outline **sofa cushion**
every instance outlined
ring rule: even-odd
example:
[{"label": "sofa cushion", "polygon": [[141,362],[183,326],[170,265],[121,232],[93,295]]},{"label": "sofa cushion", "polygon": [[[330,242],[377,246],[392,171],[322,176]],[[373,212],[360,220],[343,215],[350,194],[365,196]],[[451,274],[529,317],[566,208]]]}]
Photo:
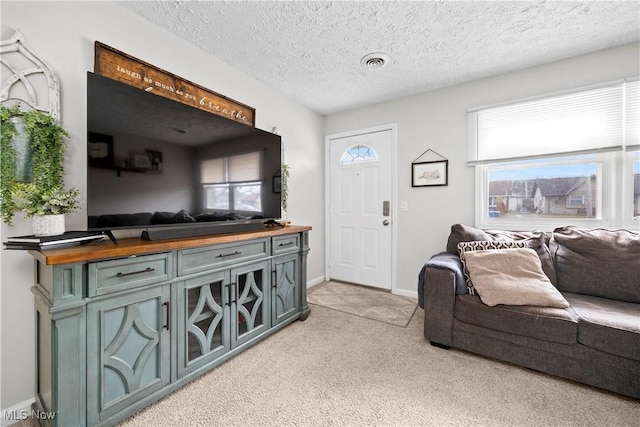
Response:
[{"label": "sofa cushion", "polygon": [[240,215],[233,213],[220,213],[214,212],[216,213],[205,213],[194,215],[194,219],[198,222],[210,222],[225,221],[243,219]]},{"label": "sofa cushion", "polygon": [[557,275],[557,287],[560,291],[601,297],[628,302],[640,303],[640,235],[626,230],[613,230],[597,229],[589,230],[569,226],[554,229],[551,247],[553,252]]},{"label": "sofa cushion", "polygon": [[548,245],[549,238],[547,234],[541,231],[525,232],[517,232],[497,230],[484,230],[474,227],[462,224],[455,224],[451,226],[451,232],[448,238],[446,251],[454,255],[458,253],[458,243],[462,242],[479,241],[490,241],[494,242],[499,241],[524,241],[531,248],[535,250],[541,260],[543,271],[555,286],[556,280],[555,268]]},{"label": "sofa cushion", "polygon": [[564,293],[565,298],[569,301],[579,318],[578,327],[578,342],[586,346],[611,354],[636,360],[640,360],[640,305],[638,304],[579,294]]},{"label": "sofa cushion", "polygon": [[96,227],[103,228],[112,228],[126,226],[146,226],[151,223],[152,213],[143,212],[142,213],[126,214],[113,214],[101,215],[98,217]]},{"label": "sofa cushion", "polygon": [[527,246],[526,242],[520,241],[474,241],[470,242],[462,242],[458,243],[458,256],[462,264],[465,283],[466,284],[468,293],[476,294],[466,263],[465,253],[469,252],[501,249],[514,248],[526,248]]},{"label": "sofa cushion", "polygon": [[456,297],[454,316],[460,321],[482,327],[515,335],[522,336],[569,345],[577,344],[577,335],[578,317],[571,308],[559,308],[528,306],[516,306],[498,305],[494,307],[490,307],[483,303],[477,295],[465,294]]},{"label": "sofa cushion", "polygon": [[151,221],[153,225],[169,224],[188,223],[192,223],[197,221],[192,217],[184,210],[180,210],[179,212],[154,212]]},{"label": "sofa cushion", "polygon": [[482,302],[490,306],[495,306],[499,304],[510,305],[525,305],[564,308],[568,308],[569,304],[552,284],[542,270],[540,261],[535,251],[529,248],[511,248],[491,250],[463,252],[465,266],[468,270],[470,278]]}]

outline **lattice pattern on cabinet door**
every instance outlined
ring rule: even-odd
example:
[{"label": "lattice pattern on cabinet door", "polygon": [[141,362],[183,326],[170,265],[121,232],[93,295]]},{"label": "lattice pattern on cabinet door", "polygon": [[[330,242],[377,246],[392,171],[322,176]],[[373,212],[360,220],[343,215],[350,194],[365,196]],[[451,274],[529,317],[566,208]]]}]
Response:
[{"label": "lattice pattern on cabinet door", "polygon": [[276,266],[276,268],[280,269],[277,274],[278,280],[276,288],[276,296],[277,312],[280,313],[285,312],[292,307],[295,306],[295,293],[296,289],[295,272],[294,270],[295,266],[295,262],[286,262]]},{"label": "lattice pattern on cabinet door", "polygon": [[[120,390],[125,394],[129,394],[145,386],[156,379],[154,373],[152,355],[157,355],[160,337],[160,332],[148,323],[158,325],[158,301],[154,299],[109,311],[104,314],[112,319],[118,316],[123,316],[117,327],[117,332],[106,347],[104,353],[105,359],[104,363],[105,369],[105,382],[111,387],[105,387],[105,390]],[[112,400],[121,396],[119,392],[112,396],[104,395],[104,404]],[[108,369],[112,370],[117,375],[108,375]],[[105,324],[111,323],[105,320]]]},{"label": "lattice pattern on cabinet door", "polygon": [[238,276],[238,283],[241,293],[237,299],[238,322],[239,328],[239,336],[243,333],[248,332],[263,324],[262,313],[263,300],[264,295],[256,280],[256,273],[262,278],[262,271],[254,271]]},{"label": "lattice pattern on cabinet door", "polygon": [[[208,353],[215,348],[222,345],[222,337],[220,329],[224,311],[222,306],[216,302],[216,298],[212,293],[212,288],[215,288],[216,296],[221,299],[222,282],[210,283],[189,290],[189,303],[197,294],[197,301],[188,318],[188,328],[189,338],[188,342],[189,350],[189,361]],[[192,348],[196,344],[198,348]]]}]

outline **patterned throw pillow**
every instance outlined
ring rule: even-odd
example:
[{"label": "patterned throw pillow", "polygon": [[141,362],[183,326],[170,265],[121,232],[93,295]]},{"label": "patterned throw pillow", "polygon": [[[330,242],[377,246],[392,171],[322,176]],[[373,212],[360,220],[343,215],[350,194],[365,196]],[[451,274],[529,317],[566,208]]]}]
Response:
[{"label": "patterned throw pillow", "polygon": [[526,241],[472,241],[470,242],[462,242],[458,243],[458,253],[463,266],[463,271],[469,295],[470,294],[477,295],[476,291],[471,280],[465,259],[465,253],[475,251],[479,251],[514,248],[528,248],[529,246]]}]

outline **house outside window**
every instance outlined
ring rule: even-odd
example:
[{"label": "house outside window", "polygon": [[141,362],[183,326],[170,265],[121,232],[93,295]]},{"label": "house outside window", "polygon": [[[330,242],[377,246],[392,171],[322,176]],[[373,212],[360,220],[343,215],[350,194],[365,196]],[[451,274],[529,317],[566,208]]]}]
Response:
[{"label": "house outside window", "polygon": [[476,225],[485,228],[501,228],[517,230],[534,229],[551,229],[560,225],[619,227],[640,230],[640,147],[638,125],[639,85],[637,79],[619,82],[497,106],[476,108],[469,111],[469,164],[476,168]]}]

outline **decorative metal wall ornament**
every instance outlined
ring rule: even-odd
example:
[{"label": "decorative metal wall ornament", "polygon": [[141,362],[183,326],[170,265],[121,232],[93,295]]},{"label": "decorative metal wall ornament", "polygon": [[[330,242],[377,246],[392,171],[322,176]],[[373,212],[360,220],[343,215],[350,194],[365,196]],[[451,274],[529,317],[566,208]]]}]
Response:
[{"label": "decorative metal wall ornament", "polygon": [[[21,110],[39,110],[47,113],[57,121],[60,121],[60,86],[57,77],[47,63],[39,57],[26,41],[20,30],[16,30],[12,37],[6,40],[0,41],[0,63],[2,67],[2,75],[4,79],[0,86],[0,103],[6,106],[18,105]],[[38,80],[41,80],[43,75],[47,84],[47,99],[39,94]]]},{"label": "decorative metal wall ornament", "polygon": [[[59,123],[60,113],[60,94],[58,79],[47,63],[38,56],[29,45],[20,31],[16,30],[11,38],[0,42],[0,64],[2,68],[2,75],[4,79],[0,86],[0,102],[3,106],[10,107],[17,106],[21,112],[38,110],[46,113]],[[30,138],[25,129],[24,119],[20,115],[9,118],[15,128],[15,134],[12,143],[16,156],[16,170],[15,177],[17,181],[27,182],[31,181],[33,176],[32,163],[32,151],[30,147]],[[38,96],[38,89],[42,89],[42,75],[47,84],[48,96]]]},{"label": "decorative metal wall ornament", "polygon": [[[415,159],[412,163],[412,187],[441,186],[448,186],[448,159],[436,152],[430,149],[428,149]],[[440,159],[436,160],[418,162],[419,160],[429,153],[432,153]]]}]

